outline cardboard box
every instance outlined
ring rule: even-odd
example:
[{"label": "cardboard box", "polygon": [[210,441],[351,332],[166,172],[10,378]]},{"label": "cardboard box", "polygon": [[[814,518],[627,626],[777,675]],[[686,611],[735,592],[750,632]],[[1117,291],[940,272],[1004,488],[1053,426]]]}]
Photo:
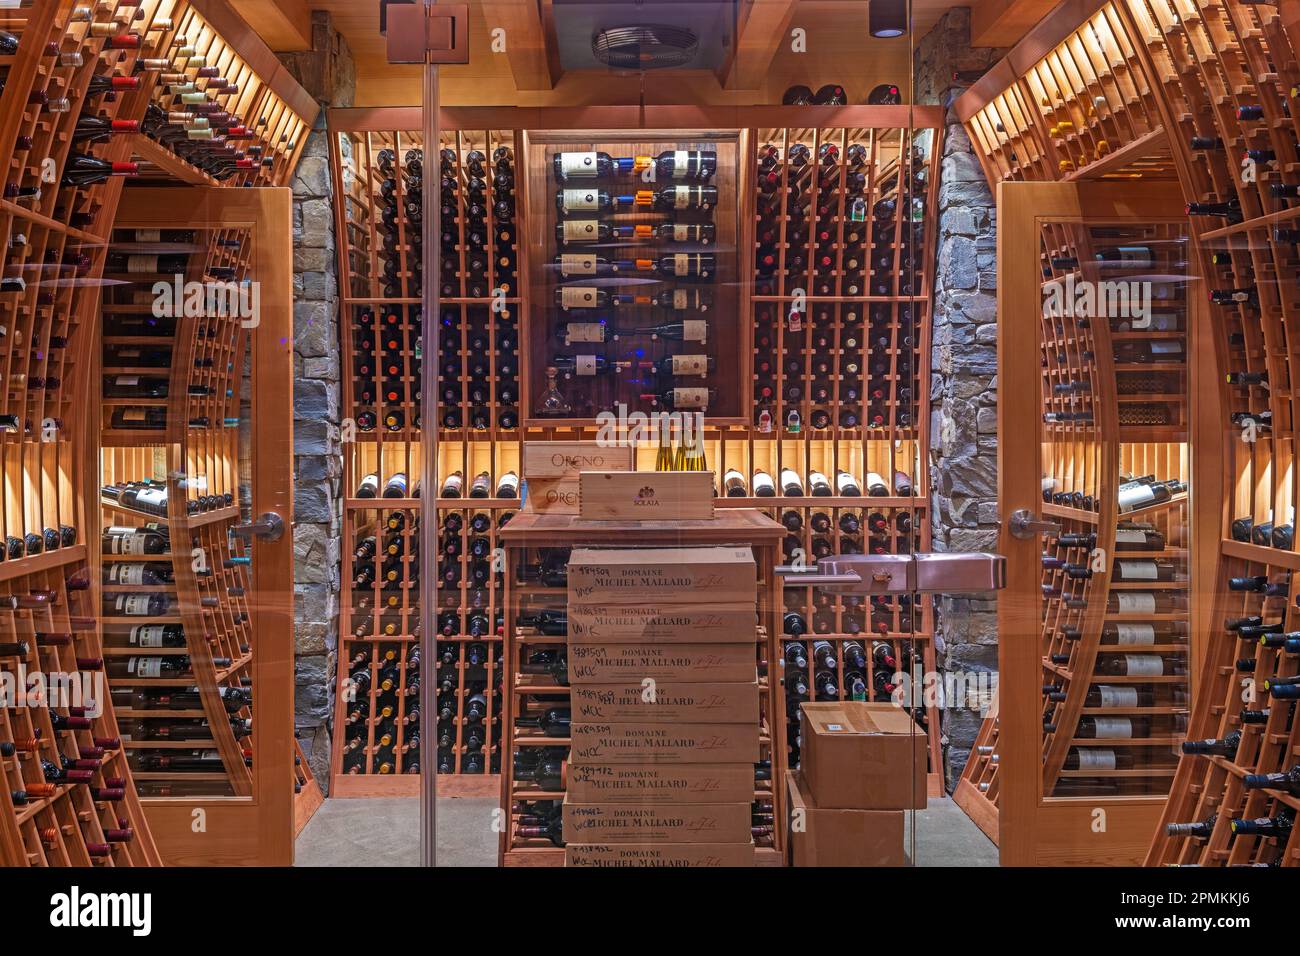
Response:
[{"label": "cardboard box", "polygon": [[747,547],[684,547],[677,548],[573,549],[568,566],[568,603],[571,608],[577,605],[615,607],[628,603],[720,605],[742,603],[754,605],[757,598],[757,573],[752,551]]},{"label": "cardboard box", "polygon": [[570,766],[638,763],[673,764],[756,763],[759,758],[759,730],[758,725],[630,722],[608,723],[575,722],[570,726],[571,742]]},{"label": "cardboard box", "polygon": [[563,442],[527,441],[523,445],[521,463],[521,475],[528,479],[571,479],[575,484],[582,471],[613,472],[630,472],[634,470],[636,449],[630,446],[606,446],[594,441]]},{"label": "cardboard box", "polygon": [[647,686],[643,678],[632,682],[570,685],[572,720],[586,722],[618,721],[721,723],[757,724],[759,717],[759,689],[756,681],[748,683],[685,683],[655,680]]},{"label": "cardboard box", "polygon": [[841,702],[806,702],[800,707],[801,772],[818,806],[827,809],[925,809],[927,799],[928,737],[907,712],[891,703]]},{"label": "cardboard box", "polygon": [[900,810],[858,810],[824,809],[817,805],[799,771],[786,771],[788,819],[787,831],[791,864],[796,867],[834,867],[903,866],[909,864],[905,847],[905,813]]},{"label": "cardboard box", "polygon": [[756,642],[757,617],[755,601],[743,603],[710,603],[665,605],[661,603],[622,603],[603,606],[571,605],[568,610],[569,644],[691,644]]},{"label": "cardboard box", "polygon": [[586,520],[708,520],[714,518],[714,476],[712,472],[633,472],[583,471],[580,476],[580,514]]},{"label": "cardboard box", "polygon": [[658,843],[680,844],[691,843],[752,843],[752,811],[750,802],[726,804],[579,804],[566,797],[563,807],[563,829],[565,842],[631,844]]},{"label": "cardboard box", "polygon": [[700,868],[751,867],[755,865],[755,851],[752,842],[748,844],[737,843],[723,844],[700,843],[696,844],[567,844],[565,852],[565,866],[616,867],[695,867]]},{"label": "cardboard box", "polygon": [[607,684],[635,679],[638,683],[646,678],[680,683],[751,682],[757,679],[756,644],[752,642],[745,644],[682,644],[661,646],[640,644],[623,644],[601,645],[571,644],[567,652],[570,685]]},{"label": "cardboard box", "polygon": [[733,803],[753,800],[755,784],[753,764],[736,763],[732,764],[685,764],[681,765],[615,764],[592,766],[568,766],[566,773],[566,794],[576,803],[616,804],[621,803],[661,804],[670,803]]},{"label": "cardboard box", "polygon": [[524,510],[531,513],[578,515],[580,510],[579,501],[579,485],[577,479],[526,478],[525,486]]}]

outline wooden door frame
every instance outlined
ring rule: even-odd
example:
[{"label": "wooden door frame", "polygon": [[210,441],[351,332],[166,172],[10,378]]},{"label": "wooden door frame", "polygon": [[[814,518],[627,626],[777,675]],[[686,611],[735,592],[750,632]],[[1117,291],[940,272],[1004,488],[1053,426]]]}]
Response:
[{"label": "wooden door frame", "polygon": [[[236,188],[186,187],[125,189],[116,222],[118,227],[168,229],[213,227],[249,229],[252,239],[251,273],[261,285],[258,324],[248,330],[254,372],[251,381],[252,516],[273,511],[284,520],[284,533],[276,542],[253,538],[251,580],[256,600],[248,602],[255,637],[252,669],[256,720],[252,797],[219,798],[187,797],[145,799],[143,804],[165,865],[289,865],[293,863],[295,827],[294,804],[294,592],[293,507],[294,503],[293,402],[292,190],[284,187]],[[203,832],[194,832],[196,809],[203,811]]]},{"label": "wooden door frame", "polygon": [[[1042,446],[1038,440],[1016,440],[1012,437],[1040,434],[1042,378],[1040,339],[1041,291],[1040,220],[1094,224],[1171,221],[1185,201],[1176,181],[1081,181],[1073,182],[1001,182],[997,187],[998,333],[998,467],[999,508],[1003,520],[998,549],[1007,559],[1007,587],[999,599],[999,851],[1002,865],[1116,865],[1141,863],[1165,798],[1134,797],[1105,799],[1107,840],[1085,845],[1079,834],[1091,833],[1099,798],[1059,798],[1046,805],[1042,796],[1041,711],[1042,659],[1040,599],[1042,538],[1020,540],[1010,534],[1006,522],[1011,512],[1023,508],[1039,515],[1041,507]],[[1189,323],[1188,353],[1194,353],[1192,331]]]}]

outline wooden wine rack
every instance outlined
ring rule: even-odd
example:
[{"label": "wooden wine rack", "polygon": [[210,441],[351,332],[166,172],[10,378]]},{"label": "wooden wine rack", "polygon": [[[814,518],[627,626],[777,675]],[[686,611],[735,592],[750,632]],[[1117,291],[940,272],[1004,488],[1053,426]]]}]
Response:
[{"label": "wooden wine rack", "polygon": [[[833,551],[860,538],[839,530],[842,514],[910,522],[911,531],[888,535],[888,547],[929,548],[928,476],[929,311],[934,231],[900,223],[896,235],[910,241],[915,262],[905,261],[903,240],[877,243],[878,268],[862,272],[884,289],[848,289],[850,247],[842,230],[822,244],[810,231],[804,333],[788,332],[783,313],[797,297],[794,273],[784,273],[795,252],[782,240],[782,272],[790,277],[768,295],[755,295],[744,251],[755,247],[756,151],[766,143],[783,150],[800,141],[815,149],[832,142],[841,149],[834,179],[817,185],[827,208],[816,222],[835,229],[846,209],[842,192],[852,173],[846,151],[860,143],[864,148],[867,205],[895,195],[904,183],[902,207],[913,198],[932,222],[943,122],[938,107],[600,110],[597,126],[610,135],[584,136],[570,111],[449,108],[440,111],[444,149],[454,150],[457,214],[452,226],[458,272],[465,274],[465,156],[472,148],[491,156],[499,144],[514,151],[516,280],[494,311],[492,299],[466,294],[468,279],[442,298],[440,320],[462,364],[479,357],[488,392],[470,394],[470,375],[450,383],[460,398],[442,406],[460,412],[459,428],[438,423],[437,477],[421,475],[416,431],[410,426],[420,411],[413,340],[419,303],[412,280],[419,225],[398,214],[391,243],[395,255],[382,252],[382,178],[391,177],[400,207],[408,185],[401,173],[407,149],[422,148],[419,109],[329,110],[344,315],[345,417],[354,422],[374,405],[357,399],[364,391],[377,392],[381,379],[357,375],[358,333],[379,344],[383,314],[395,314],[394,332],[405,338],[399,353],[404,363],[396,407],[405,426],[357,430],[345,456],[345,487],[354,494],[363,476],[378,472],[381,485],[396,473],[432,486],[458,470],[466,481],[486,470],[493,487],[507,471],[519,471],[521,441],[593,439],[595,425],[579,421],[538,419],[530,410],[545,385],[544,366],[555,345],[536,315],[549,312],[550,281],[544,269],[554,253],[553,150],[616,143],[618,151],[680,141],[675,131],[690,131],[690,142],[739,144],[742,152],[726,175],[727,191],[738,190],[737,212],[720,209],[716,221],[738,220],[740,315],[755,316],[734,331],[742,355],[754,355],[754,375],[721,376],[719,387],[735,395],[741,414],[708,417],[704,437],[707,465],[720,477],[733,466],[750,479],[757,468],[777,477],[784,466],[806,477],[813,469],[834,477],[838,469],[864,480],[867,470],[910,477],[912,494],[850,497],[717,498],[717,506],[765,509],[774,518],[788,511],[800,515],[801,529],[787,538],[786,559],[797,546],[812,556],[815,539],[824,539]],[[907,643],[922,668],[934,671],[933,612],[929,605],[881,607],[860,633],[849,630],[856,609],[816,597],[809,587],[786,587],[786,607],[828,624],[806,637],[839,641],[876,637],[892,644],[897,657]],[[842,409],[849,397],[837,390],[847,368],[823,376],[835,384],[827,400],[809,399],[819,348],[858,362],[863,390],[882,387],[879,423],[810,428],[815,409]],[[381,639],[381,619],[369,608],[358,616],[345,559],[341,662],[411,641],[416,620],[415,607],[406,606],[404,620]],[[342,732],[334,733],[333,794],[416,793],[417,778],[395,773],[376,780],[373,765],[344,772]],[[408,525],[420,507],[416,500],[345,499],[344,538],[349,553],[379,514],[406,509]],[[783,314],[773,323],[774,353],[797,360],[798,370],[779,367],[773,377],[780,403],[770,407],[754,389],[764,351],[754,338],[764,314]],[[476,511],[494,518],[488,541],[494,553],[500,547],[497,519],[521,503],[514,499],[437,499],[440,515],[454,509],[467,524]],[[939,713],[928,710],[932,793],[942,789]],[[498,403],[502,387],[520,401],[522,427],[500,428]],[[492,679],[498,674],[499,636],[456,635],[459,643],[486,641],[492,653]],[[464,580],[454,588],[459,602],[438,607],[463,616],[472,609]],[[340,666],[336,715],[349,713],[347,666]],[[499,588],[489,589],[484,611],[495,628],[502,607]],[[836,250],[835,263],[813,269],[811,254],[822,245]],[[478,398],[489,420],[485,429],[468,427]],[[814,533],[808,520],[817,511],[830,517],[830,531]],[[377,169],[380,150],[392,150],[394,171],[383,176]],[[656,449],[638,449],[638,468],[652,469]],[[488,237],[496,236],[492,197],[496,196],[489,176]],[[854,309],[862,325],[855,347],[847,339]],[[824,326],[830,346],[816,344],[806,330]],[[799,401],[785,398],[796,379],[809,388]],[[868,342],[868,330],[892,336],[887,348]],[[433,150],[424,150],[424,175],[435,175]],[[454,771],[464,773],[462,743],[457,739]],[[791,410],[802,416],[799,431],[785,429]],[[906,188],[912,173],[922,172],[924,189]],[[363,640],[347,635],[361,623],[371,629]],[[374,317],[373,333],[357,320],[368,311]],[[502,331],[513,336],[514,349],[501,349]],[[490,290],[503,283],[496,274],[482,284]],[[481,355],[470,347],[480,335],[486,346]],[[914,366],[908,371],[899,359],[910,351]],[[797,173],[785,173],[782,187],[795,183]],[[765,408],[775,423],[761,428]],[[833,284],[822,294],[811,283]]]},{"label": "wooden wine rack", "polygon": [[[111,51],[80,22],[72,21],[73,3],[51,1],[0,12],[0,29],[19,38],[17,54],[0,56],[6,79],[0,102],[0,155],[5,156],[5,195],[0,201],[0,231],[7,239],[2,253],[5,279],[24,278],[26,289],[0,292],[4,389],[2,414],[14,417],[17,426],[4,433],[4,534],[20,541],[45,529],[73,528],[74,541],[10,552],[0,571],[9,592],[30,605],[5,611],[5,642],[25,642],[28,653],[4,660],[5,667],[103,678],[103,659],[92,551],[87,534],[92,514],[82,493],[95,469],[85,403],[93,363],[97,290],[92,282],[60,281],[75,276],[97,279],[105,265],[103,245],[121,189],[120,180],[83,189],[60,185],[59,177],[71,149],[73,128],[97,65],[131,74],[139,50]],[[64,700],[56,706],[0,707],[0,742],[36,741],[0,759],[0,864],[21,866],[158,865],[160,858],[138,798],[125,750],[119,745],[116,715],[102,687],[90,696],[104,705],[84,729],[56,729],[55,721],[80,720]],[[101,761],[90,785],[46,782],[40,762],[83,758]],[[125,96],[115,102],[100,101],[98,115],[131,119],[135,102]],[[126,160],[120,141],[99,151],[104,158]],[[49,56],[49,45],[83,58]],[[104,743],[102,758],[95,755],[96,739]],[[67,110],[45,109],[66,99]],[[37,591],[44,597],[36,603],[26,598]],[[59,634],[71,635],[67,643],[52,640]],[[34,186],[40,194],[21,194]]]},{"label": "wooden wine rack", "polygon": [[[1238,302],[1187,306],[1188,375],[1218,379],[1219,388],[1197,388],[1180,413],[1172,392],[1131,398],[1166,405],[1171,419],[1149,445],[1120,445],[1124,466],[1191,481],[1197,503],[1177,502],[1162,520],[1220,544],[1189,557],[1192,634],[1210,636],[1190,654],[1196,692],[1186,732],[1172,735],[1173,741],[1243,735],[1235,757],[1183,756],[1171,776],[1169,796],[1147,863],[1296,865],[1297,850],[1276,838],[1233,835],[1232,819],[1274,815],[1297,803],[1284,791],[1242,789],[1245,774],[1283,771],[1295,762],[1295,731],[1280,712],[1261,725],[1242,725],[1242,682],[1258,688],[1295,672],[1295,658],[1267,646],[1248,657],[1248,644],[1222,637],[1222,621],[1254,613],[1288,622],[1281,598],[1226,589],[1227,579],[1251,574],[1286,583],[1293,542],[1249,535],[1250,525],[1290,523],[1296,494],[1289,441],[1294,412],[1288,401],[1290,349],[1282,317],[1295,310],[1296,245],[1274,234],[1296,220],[1300,210],[1269,191],[1296,169],[1295,131],[1296,51],[1300,28],[1295,12],[1269,5],[1191,0],[1119,0],[1063,5],[956,104],[991,181],[1097,179],[1178,182],[1188,203],[1237,201],[1241,212],[1223,221],[1192,215],[1187,255],[1208,289],[1253,289]],[[990,818],[980,801],[998,796],[996,716],[982,731],[955,797],[977,820]],[[1223,458],[1204,466],[1167,442],[1223,445]],[[1272,425],[1246,441],[1233,413],[1272,413]],[[1202,836],[1167,836],[1163,824],[1199,822],[1215,817]],[[1228,373],[1267,373],[1270,388],[1226,384]],[[1239,160],[1246,149],[1271,151],[1246,172]],[[1249,518],[1245,541],[1233,539],[1233,520]],[[1129,332],[1111,341],[1145,337]]]}]

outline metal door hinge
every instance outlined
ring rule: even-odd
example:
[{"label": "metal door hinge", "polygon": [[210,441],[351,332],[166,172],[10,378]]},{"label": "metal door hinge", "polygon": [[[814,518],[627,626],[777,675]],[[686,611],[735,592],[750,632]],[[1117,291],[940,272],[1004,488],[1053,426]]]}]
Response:
[{"label": "metal door hinge", "polygon": [[421,2],[411,4],[389,4],[386,9],[386,34],[388,63],[393,64],[467,64],[469,60],[468,4],[438,4],[427,7]]}]

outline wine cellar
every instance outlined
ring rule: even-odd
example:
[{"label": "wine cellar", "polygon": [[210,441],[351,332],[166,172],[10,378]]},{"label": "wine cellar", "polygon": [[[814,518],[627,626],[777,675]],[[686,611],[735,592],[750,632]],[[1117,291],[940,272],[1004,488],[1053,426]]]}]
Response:
[{"label": "wine cellar", "polygon": [[17,867],[401,866],[810,868],[963,865],[1252,869],[1300,866],[1300,618],[1291,320],[1300,312],[1300,4],[1277,0],[770,0],[471,0],[16,0],[0,4],[0,227],[0,581],[0,863]]},{"label": "wine cellar", "polygon": [[[509,109],[464,111],[484,129],[465,129],[453,109],[438,152],[441,209],[438,475],[420,473],[418,392],[423,371],[414,345],[423,275],[412,259],[424,210],[416,186],[427,170],[418,112],[330,110],[338,221],[341,299],[353,318],[343,337],[347,418],[356,424],[345,465],[345,553],[352,553],[340,617],[347,629],[337,692],[347,731],[334,737],[336,793],[417,793],[418,779],[399,780],[409,750],[404,668],[419,620],[410,555],[421,489],[436,487],[440,519],[438,631],[438,768],[457,777],[502,773],[501,711],[505,621],[499,553],[504,526],[520,509],[521,448],[526,442],[594,439],[597,407],[644,414],[660,405],[707,408],[699,468],[714,471],[718,507],[761,508],[784,525],[783,559],[864,549],[903,553],[928,547],[924,486],[927,262],[924,221],[935,194],[928,156],[942,144],[938,112],[910,111],[930,126],[911,129],[901,106],[827,109],[826,127],[788,127],[789,109],[753,110],[751,129],[675,131],[658,139],[516,129],[520,114]],[[808,588],[785,588],[781,656],[827,644],[817,699],[889,699],[897,659],[933,670],[930,611],[905,600],[828,601]],[[708,165],[662,176],[668,189],[622,192],[634,162],[668,165],[683,142]],[[609,285],[581,286],[580,277],[678,268],[693,273],[678,287],[629,276],[649,294],[608,292]],[[665,470],[660,455],[684,449],[676,432],[634,450],[639,468]],[[610,167],[586,193],[571,187],[590,182],[564,167],[571,157],[593,155]],[[918,721],[930,731],[933,788],[941,788],[938,715],[919,710]],[[614,312],[614,321],[593,323],[578,297],[588,293]],[[699,203],[682,222],[651,209],[663,202]],[[752,353],[752,379],[721,356]],[[607,220],[588,219],[585,202],[616,210]],[[813,675],[787,704],[792,724]],[[619,260],[580,252],[594,243],[602,253],[615,243]],[[604,119],[640,125],[638,118],[606,111]],[[475,792],[473,778],[448,784],[458,792]],[[843,359],[832,369],[823,358],[828,348]],[[540,308],[548,319],[520,324]],[[356,702],[357,674],[367,694]],[[752,240],[755,256],[737,255]]]}]

